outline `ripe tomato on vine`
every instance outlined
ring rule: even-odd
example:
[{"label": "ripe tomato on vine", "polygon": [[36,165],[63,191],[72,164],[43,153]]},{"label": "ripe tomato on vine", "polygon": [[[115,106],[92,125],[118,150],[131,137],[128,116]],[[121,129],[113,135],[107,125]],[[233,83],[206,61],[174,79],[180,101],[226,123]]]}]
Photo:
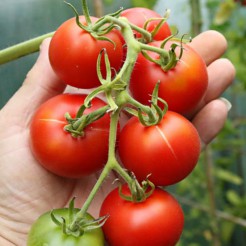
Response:
[{"label": "ripe tomato on vine", "polygon": [[[109,217],[103,226],[103,231],[110,246],[136,246],[134,245],[148,246],[152,245],[159,246],[168,245],[172,246],[176,244],[180,237],[184,226],[184,215],[181,207],[174,197],[167,192],[160,189],[155,189],[151,195],[141,202],[128,201],[121,197],[117,188],[110,192],[103,202],[100,211],[100,216],[108,214]],[[129,187],[123,185],[122,190],[123,195],[130,195]]]},{"label": "ripe tomato on vine", "polygon": [[[99,37],[97,38],[90,33],[90,27],[83,15],[79,17],[80,24],[85,26],[89,30],[85,30],[78,25],[75,18],[72,18],[64,22],[57,30],[52,38],[50,45],[49,52],[50,63],[51,63],[53,69],[57,74],[65,83],[74,87],[87,89],[96,87],[100,85],[96,66],[98,57],[101,51],[105,49],[109,58],[111,67],[116,71],[118,71],[122,64],[124,52],[123,47],[124,41],[119,31],[114,29],[104,35],[102,39]],[[101,69],[103,76],[106,76],[106,70],[104,61],[102,58]],[[90,19],[93,24],[99,19],[91,16]]]},{"label": "ripe tomato on vine", "polygon": [[189,175],[196,165],[200,154],[200,138],[194,126],[185,118],[179,114],[174,112],[168,111],[159,124],[147,127],[143,126],[137,117],[132,117],[123,128],[120,134],[119,141],[119,155],[124,167],[133,172],[139,181],[146,179],[150,174],[149,178],[151,182],[158,186],[165,186],[174,184],[180,181]]},{"label": "ripe tomato on vine", "polygon": [[[170,110],[185,115],[187,115],[194,110],[202,99],[206,92],[208,84],[208,77],[206,65],[202,58],[187,44],[176,43],[182,48],[176,47],[177,58],[179,56],[179,52],[182,52],[182,57],[177,62],[174,68],[167,70],[159,65],[146,58],[143,54],[140,53],[136,62],[129,85],[130,91],[135,99],[144,104],[150,105],[150,96],[157,82],[160,81],[158,96],[166,101]],[[157,60],[160,58],[158,54],[149,50],[147,53],[151,59]],[[156,41],[149,44],[149,46],[160,47],[163,41]],[[165,45],[165,49],[169,50],[174,42],[169,40]]]},{"label": "ripe tomato on vine", "polygon": [[[83,103],[87,95],[79,94],[62,94],[48,100],[43,104],[42,104],[33,117],[30,127],[30,146],[35,157],[41,165],[53,173],[60,176],[72,178],[80,178],[86,175],[89,175],[103,168],[104,165],[107,161],[110,118],[108,114],[105,115],[84,128],[81,136],[73,137],[70,133],[63,128],[69,124],[63,114],[69,113],[72,118],[76,117],[77,112]],[[87,114],[107,105],[100,99],[94,98],[92,102],[92,106],[83,113]]]}]

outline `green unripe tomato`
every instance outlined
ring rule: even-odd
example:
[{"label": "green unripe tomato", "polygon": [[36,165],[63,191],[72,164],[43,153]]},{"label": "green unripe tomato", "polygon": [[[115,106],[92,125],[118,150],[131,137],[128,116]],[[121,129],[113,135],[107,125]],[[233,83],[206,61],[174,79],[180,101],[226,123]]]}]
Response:
[{"label": "green unripe tomato", "polygon": [[[85,231],[82,235],[77,237],[72,235],[68,235],[64,233],[62,228],[53,222],[51,218],[51,212],[46,212],[38,218],[34,224],[33,224],[29,233],[27,242],[27,246],[104,246],[104,237],[101,227],[89,231]],[[54,214],[59,221],[62,221],[61,217],[68,221],[69,215],[69,208],[64,208],[62,209],[57,209],[53,210]],[[94,219],[90,214],[86,214],[85,219],[92,220]],[[76,213],[80,210],[73,208],[74,213]]]}]

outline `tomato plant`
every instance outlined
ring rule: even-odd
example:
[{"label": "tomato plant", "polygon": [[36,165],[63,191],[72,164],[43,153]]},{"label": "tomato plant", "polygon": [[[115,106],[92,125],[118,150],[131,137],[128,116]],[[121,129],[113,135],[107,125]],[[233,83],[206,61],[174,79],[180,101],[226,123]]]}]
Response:
[{"label": "tomato plant", "polygon": [[[51,173],[67,178],[81,178],[103,169],[80,211],[73,208],[73,199],[68,209],[58,209],[54,211],[60,218],[54,217],[53,213],[45,213],[32,226],[28,239],[28,246],[49,245],[84,245],[104,245],[101,225],[110,246],[129,246],[133,245],[150,246],[173,246],[180,239],[184,223],[184,215],[178,202],[167,192],[154,186],[165,186],[177,183],[189,175],[197,163],[200,152],[200,138],[194,126],[184,117],[193,112],[204,96],[208,85],[208,76],[205,62],[189,45],[170,37],[171,33],[169,26],[160,15],[151,10],[143,8],[132,8],[124,11],[120,9],[114,13],[98,18],[89,16],[86,0],[82,0],[83,16],[79,16],[75,8],[68,3],[73,8],[76,17],[65,21],[54,34],[51,40],[49,50],[49,60],[54,71],[65,84],[80,88],[94,88],[89,95],[75,94],[62,94],[52,98],[40,106],[30,122],[30,148],[36,160]],[[104,200],[100,211],[101,217],[94,220],[87,212],[98,191],[111,172],[115,172],[126,183],[120,192],[115,188]],[[123,109],[134,115],[123,128],[118,139],[119,123]],[[27,46],[25,42],[16,48],[24,51]],[[105,102],[96,97],[101,93],[105,98]],[[18,52],[13,57],[20,57],[24,53]],[[165,100],[170,111],[160,106],[166,105]],[[118,146],[119,158],[115,155]],[[35,43],[40,43],[40,39],[36,39]],[[143,181],[141,186],[138,181]],[[107,220],[107,214],[111,217]],[[17,50],[13,49],[12,54]]]},{"label": "tomato plant", "polygon": [[[136,64],[131,77],[130,86],[130,91],[135,99],[144,104],[149,105],[150,96],[157,82],[160,81],[159,94],[158,92],[159,97],[165,100],[168,104],[168,106],[171,111],[175,111],[182,114],[188,114],[193,110],[194,110],[203,97],[206,91],[208,83],[208,78],[206,66],[203,60],[189,45],[183,44],[183,53],[181,58],[177,63],[175,67],[167,71],[164,71],[161,66],[152,62],[145,58],[143,54],[139,54]],[[148,55],[154,59],[159,59],[159,55],[157,53],[148,51]],[[156,41],[148,44],[157,48],[161,45],[161,41]],[[171,41],[164,47],[168,50],[173,42]],[[181,49],[177,48],[175,52],[179,53]]]},{"label": "tomato plant", "polygon": [[173,184],[178,182],[185,178],[194,168],[198,160],[200,152],[200,138],[195,128],[187,119],[175,112],[168,111],[163,118],[161,122],[157,125],[146,127],[141,124],[137,117],[132,117],[123,128],[120,134],[119,141],[119,155],[122,162],[125,167],[133,172],[140,181],[145,180],[148,175],[150,175],[149,179],[156,185],[164,186]]},{"label": "tomato plant", "polygon": [[[91,35],[91,33],[84,30],[77,25],[75,18],[71,18],[63,23],[56,31],[51,41],[49,51],[49,57],[52,67],[57,74],[66,84],[80,88],[92,88],[100,85],[100,82],[98,78],[96,66],[99,53],[104,49],[106,49],[110,62],[111,67],[118,71],[122,64],[123,54],[123,40],[121,34],[116,30],[112,30],[104,36],[112,41],[97,39]],[[104,77],[106,73],[106,71],[104,60],[102,58],[101,71]],[[84,16],[80,16],[79,20],[83,25],[87,25]],[[95,17],[90,17],[92,22],[93,23],[99,20]]]},{"label": "tomato plant", "polygon": [[[104,246],[104,236],[101,228],[94,229],[92,230],[86,231],[80,236],[68,235],[64,233],[61,227],[60,227],[52,221],[50,212],[46,212],[38,218],[32,226],[30,231],[28,235],[27,246],[42,246],[46,245],[53,246],[76,246],[80,245],[87,246]],[[59,219],[62,224],[62,218],[68,221],[69,219],[69,212],[67,208],[62,209],[55,209],[53,212]],[[89,214],[87,212],[85,219],[91,220],[94,218]],[[74,215],[80,210],[78,209],[74,209]]]},{"label": "tomato plant", "polygon": [[[79,108],[84,102],[86,95],[74,94],[61,94],[47,101],[38,109],[33,118],[30,126],[31,148],[35,157],[45,168],[54,173],[61,176],[73,178],[78,178],[85,175],[88,175],[102,168],[107,161],[108,145],[110,116],[106,114],[101,118],[86,126],[84,130],[84,136],[74,137],[68,132],[63,129],[68,123],[63,115],[67,112],[74,118]],[[106,105],[101,99],[95,98],[92,101],[92,106],[85,110],[85,115]]]},{"label": "tomato plant", "polygon": [[[154,30],[158,25],[162,16],[160,15],[156,12],[150,9],[145,8],[141,7],[136,7],[132,8],[126,9],[122,11],[121,16],[126,17],[129,21],[131,23],[141,28],[144,28],[145,24],[149,19],[154,19],[150,21],[149,22],[146,27],[146,30],[150,32],[154,31]],[[167,22],[164,22],[158,30],[153,36],[153,40],[163,40],[171,35],[171,31]],[[138,32],[134,30],[134,34],[136,35],[136,38],[141,38],[141,34]]]},{"label": "tomato plant", "polygon": [[[179,239],[183,230],[184,218],[182,209],[176,200],[166,191],[159,189],[155,189],[151,195],[143,202],[134,202],[125,200],[120,196],[117,188],[108,194],[101,207],[100,214],[101,216],[109,214],[109,217],[103,226],[103,231],[110,246],[137,246],[135,245],[148,246],[152,245],[159,246],[174,246]],[[125,185],[122,190],[122,194],[129,195],[130,193],[128,187]]]}]

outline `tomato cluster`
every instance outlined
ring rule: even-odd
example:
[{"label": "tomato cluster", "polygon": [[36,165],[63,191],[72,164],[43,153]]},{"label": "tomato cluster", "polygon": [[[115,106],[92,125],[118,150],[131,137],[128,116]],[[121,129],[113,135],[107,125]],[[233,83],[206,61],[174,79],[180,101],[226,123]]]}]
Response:
[{"label": "tomato cluster", "polygon": [[[198,160],[200,152],[200,138],[195,128],[185,116],[194,111],[206,92],[208,81],[206,65],[200,56],[182,39],[173,40],[169,26],[163,17],[152,10],[141,8],[131,8],[100,19],[93,17],[77,16],[65,22],[57,29],[50,43],[49,57],[52,68],[65,84],[78,88],[96,88],[89,94],[62,94],[50,99],[41,106],[33,117],[30,128],[30,144],[33,154],[41,165],[54,174],[68,178],[82,178],[108,166],[122,175],[128,183],[120,192],[116,189],[109,193],[102,205],[100,215],[109,217],[101,228],[110,246],[152,245],[159,246],[176,244],[182,233],[184,222],[184,216],[181,207],[172,195],[157,186],[172,185],[186,178],[194,168]],[[61,238],[54,224],[34,236],[39,227],[38,221],[31,230],[29,242],[34,242],[46,232],[49,239],[46,243],[53,246],[53,237]],[[121,129],[114,116],[129,106],[128,111],[135,116],[130,117]],[[81,235],[74,240],[71,235],[63,235],[70,245],[88,245],[81,239],[89,235]],[[138,52],[130,47],[132,43],[141,50],[132,59],[131,54]],[[96,95],[105,92],[105,102]],[[67,210],[62,210],[57,212],[66,218]],[[47,221],[47,213],[38,220]],[[95,234],[101,235],[99,241],[103,240],[98,227]],[[126,31],[132,30],[127,42]],[[90,245],[102,245],[97,242],[92,240]],[[142,188],[146,183],[153,188]],[[119,153],[112,159],[112,145],[114,154]],[[124,167],[133,175],[126,174]],[[132,182],[138,189],[131,187]],[[115,24],[121,27],[115,28]]]}]

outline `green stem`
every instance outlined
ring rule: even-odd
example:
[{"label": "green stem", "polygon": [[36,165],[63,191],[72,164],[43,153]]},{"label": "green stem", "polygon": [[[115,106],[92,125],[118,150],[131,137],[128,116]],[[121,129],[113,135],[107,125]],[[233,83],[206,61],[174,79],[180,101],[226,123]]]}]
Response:
[{"label": "green stem", "polygon": [[0,65],[11,61],[38,51],[43,40],[49,37],[53,36],[54,32],[50,32],[50,33],[45,34],[35,38],[22,42],[18,44],[2,50],[0,52]]},{"label": "green stem", "polygon": [[108,166],[110,166],[111,170],[115,170],[118,174],[119,173],[122,178],[129,184],[131,184],[132,180],[132,179],[128,173],[123,169],[119,163],[116,158],[115,152],[117,139],[118,127],[119,118],[121,110],[121,106],[120,104],[118,108],[111,116],[110,132],[109,141],[108,162]]},{"label": "green stem", "polygon": [[[97,30],[102,26],[109,23],[110,22],[117,25],[121,28],[121,32],[124,38],[128,48],[127,51],[126,61],[125,61],[123,66],[121,70],[116,77],[116,79],[120,78],[127,83],[128,83],[135,63],[137,59],[138,55],[141,51],[142,50],[146,50],[155,52],[159,54],[165,62],[166,64],[168,63],[170,58],[169,55],[168,51],[164,49],[146,44],[142,43],[135,39],[131,26],[131,25],[127,20],[126,18],[122,17],[116,18],[112,16],[106,16],[103,18],[93,26],[92,30]],[[139,28],[138,31],[140,31]]]},{"label": "green stem", "polygon": [[136,61],[139,53],[141,52],[141,49],[140,42],[137,41],[134,36],[131,28],[129,24],[125,19],[126,18],[119,18],[119,20],[116,18],[111,18],[112,20],[113,21],[118,20],[117,22],[120,21],[121,25],[121,31],[127,46],[127,52],[126,59],[123,66],[120,71],[116,77],[116,79],[119,78],[123,81],[128,84],[129,81]]},{"label": "green stem", "polygon": [[81,209],[76,215],[73,221],[70,226],[71,231],[76,230],[76,226],[77,222],[81,220],[85,215],[90,205],[101,186],[104,181],[108,176],[111,171],[114,170],[119,173],[122,177],[127,183],[131,184],[132,180],[132,179],[128,174],[120,165],[116,159],[115,152],[115,148],[116,142],[119,117],[121,109],[120,108],[114,112],[111,116],[110,126],[109,145],[108,156],[108,160],[96,183],[90,193],[88,197],[83,205]]},{"label": "green stem", "polygon": [[139,27],[133,24],[129,23],[132,29],[136,31],[142,35],[146,41],[146,42],[150,42],[152,41],[152,37],[151,33],[142,28]]},{"label": "green stem", "polygon": [[121,107],[119,107],[115,112],[111,114],[110,130],[109,139],[108,159],[108,162],[111,163],[115,162],[116,157],[115,156],[115,151],[116,143],[118,128],[119,117],[121,109]]},{"label": "green stem", "polygon": [[168,62],[170,58],[169,59],[169,55],[168,51],[165,50],[165,49],[157,47],[142,43],[140,43],[141,49],[142,50],[146,50],[154,52],[160,55],[161,56],[163,57],[161,58],[165,60],[165,63],[169,63]]},{"label": "green stem", "polygon": [[141,104],[141,103],[136,100],[132,97],[130,95],[127,91],[123,91],[121,94],[121,98],[120,99],[124,98],[124,102],[125,101],[130,104],[134,106],[136,108],[141,110],[141,112],[143,112],[147,114],[150,120],[150,121],[154,121],[155,119],[155,115],[154,115],[152,110],[149,106]]},{"label": "green stem", "polygon": [[86,22],[88,26],[91,25],[91,20],[88,8],[86,1],[87,0],[82,0],[82,7],[83,15],[85,16]]}]

